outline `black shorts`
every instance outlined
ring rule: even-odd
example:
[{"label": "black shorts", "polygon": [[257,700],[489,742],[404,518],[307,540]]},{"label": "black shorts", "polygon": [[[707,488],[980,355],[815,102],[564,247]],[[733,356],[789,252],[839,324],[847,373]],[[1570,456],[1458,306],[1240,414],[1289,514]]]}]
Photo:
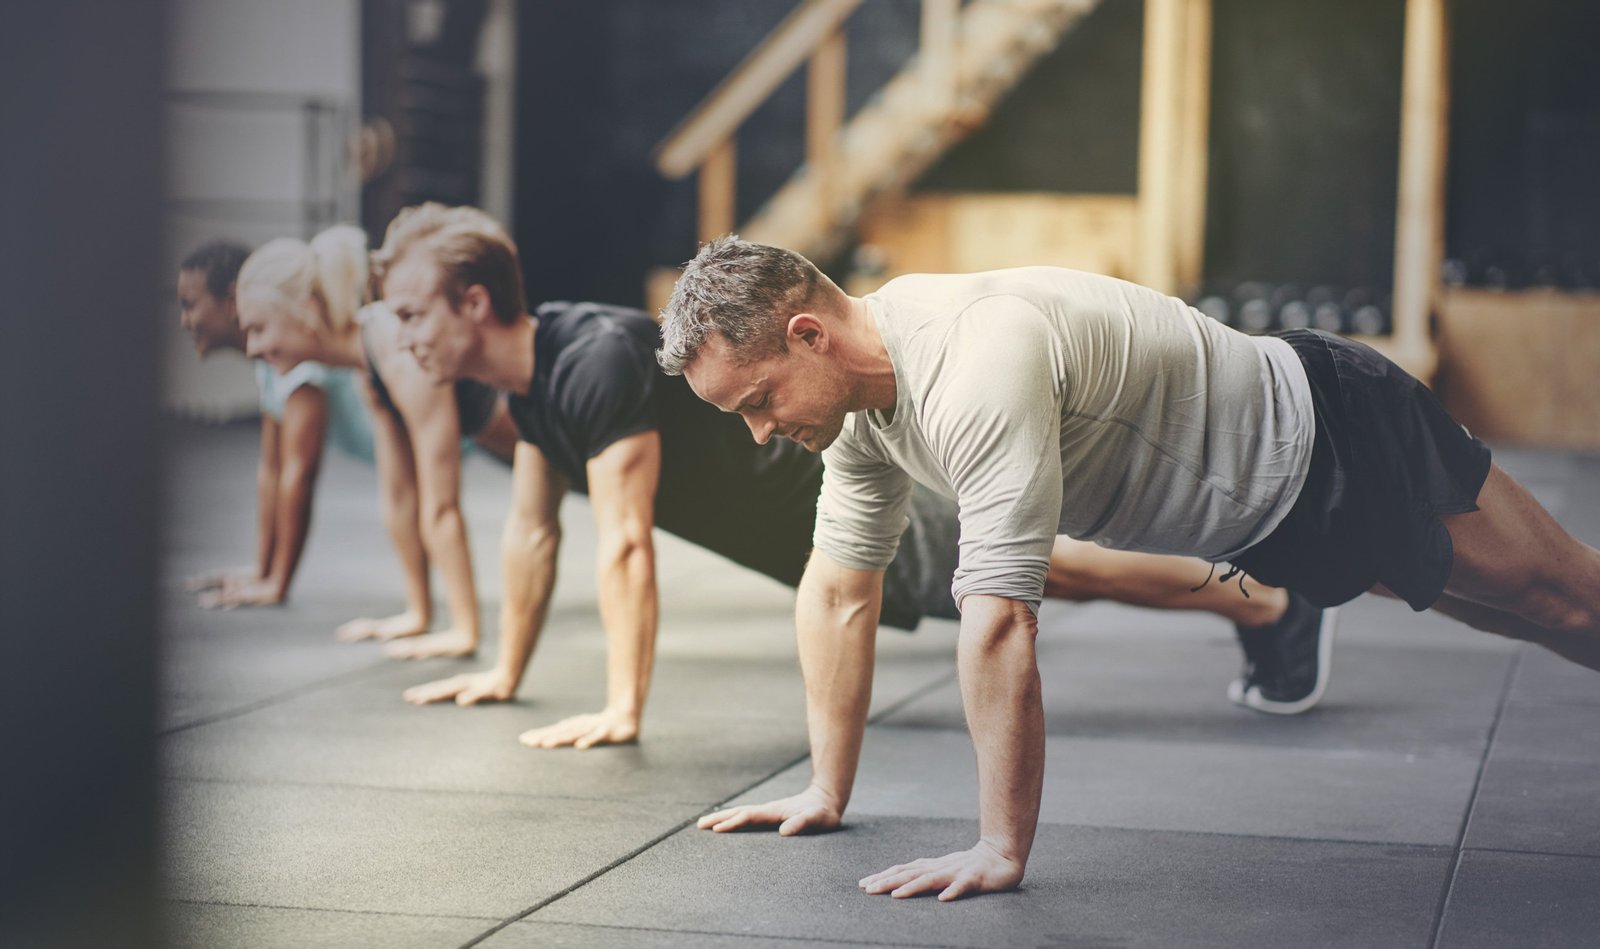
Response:
[{"label": "black shorts", "polygon": [[1492,462],[1488,447],[1449,416],[1428,388],[1372,348],[1344,338],[1311,330],[1293,330],[1277,334],[1294,348],[1306,370],[1313,399],[1316,427],[1313,452],[1305,484],[1289,514],[1269,536],[1232,559],[1232,563],[1260,583],[1286,587],[1325,607],[1347,602],[1380,582],[1418,611],[1428,609],[1442,594],[1453,563],[1453,543],[1438,516],[1477,511],[1476,499]]}]

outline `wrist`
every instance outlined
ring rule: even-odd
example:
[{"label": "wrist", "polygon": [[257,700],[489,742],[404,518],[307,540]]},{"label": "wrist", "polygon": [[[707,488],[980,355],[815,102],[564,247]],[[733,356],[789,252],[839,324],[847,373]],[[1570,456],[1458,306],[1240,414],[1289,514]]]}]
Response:
[{"label": "wrist", "polygon": [[806,791],[818,799],[837,814],[842,814],[848,802],[849,796],[848,791],[841,793],[820,783],[814,778]]},{"label": "wrist", "polygon": [[973,849],[987,851],[996,857],[1020,867],[1025,866],[1031,842],[1016,842],[1004,835],[986,834],[981,836]]},{"label": "wrist", "polygon": [[507,695],[513,694],[519,686],[522,673],[522,669],[514,669],[498,664],[490,670],[496,683],[503,688]]}]

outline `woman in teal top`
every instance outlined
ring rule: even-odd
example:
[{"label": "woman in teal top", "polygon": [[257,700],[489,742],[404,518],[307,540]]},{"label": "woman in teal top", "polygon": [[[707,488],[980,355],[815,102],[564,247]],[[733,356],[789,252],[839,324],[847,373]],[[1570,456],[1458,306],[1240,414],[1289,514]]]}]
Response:
[{"label": "woman in teal top", "polygon": [[[298,565],[310,519],[311,501],[326,439],[347,452],[370,463],[374,457],[372,427],[361,401],[354,372],[307,362],[285,376],[258,361],[256,368],[261,414],[260,462],[258,468],[258,539],[256,560],[252,566],[207,571],[189,578],[188,589],[199,594],[202,606],[226,608],[278,604],[285,600]],[[235,290],[238,275],[250,249],[229,241],[214,241],[197,248],[181,262],[177,283],[181,323],[202,358],[220,350],[245,350],[245,335],[239,324]]]}]

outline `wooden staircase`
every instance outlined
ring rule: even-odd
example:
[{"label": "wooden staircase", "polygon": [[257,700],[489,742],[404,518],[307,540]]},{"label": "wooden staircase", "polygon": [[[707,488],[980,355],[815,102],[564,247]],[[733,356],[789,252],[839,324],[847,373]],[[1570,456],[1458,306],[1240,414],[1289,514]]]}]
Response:
[{"label": "wooden staircase", "polygon": [[[700,240],[736,229],[747,239],[788,247],[819,261],[840,251],[874,197],[904,188],[958,141],[983,124],[1001,100],[1099,0],[929,0],[925,0],[920,51],[851,121],[842,124],[844,97],[844,22],[862,0],[806,0],[657,147],[657,167],[669,179],[700,172]],[[809,61],[806,162],[754,216],[737,226],[734,210],[734,140],[739,124],[804,61]]]}]

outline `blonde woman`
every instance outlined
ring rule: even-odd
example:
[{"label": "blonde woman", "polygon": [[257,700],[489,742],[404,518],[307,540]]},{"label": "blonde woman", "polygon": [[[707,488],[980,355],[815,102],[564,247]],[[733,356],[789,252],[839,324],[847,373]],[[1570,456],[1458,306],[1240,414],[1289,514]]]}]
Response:
[{"label": "blonde woman", "polygon": [[[366,236],[358,227],[340,226],[322,232],[309,243],[291,239],[273,240],[252,254],[239,273],[237,295],[240,327],[246,338],[246,353],[284,374],[307,361],[358,370],[365,378],[364,394],[372,413],[384,521],[405,574],[406,609],[390,617],[354,619],[337,630],[341,640],[390,639],[385,652],[395,658],[471,655],[480,641],[478,607],[464,520],[459,506],[461,440],[469,437],[502,457],[508,457],[516,436],[499,393],[480,383],[442,387],[434,384],[396,340],[398,323],[382,305],[364,306],[368,285]],[[429,565],[437,565],[444,581],[451,622],[444,631],[428,633],[433,620]]]},{"label": "blonde woman", "polygon": [[[255,364],[260,410],[260,453],[257,476],[258,518],[257,556],[254,565],[205,571],[189,578],[187,586],[207,609],[278,605],[287,598],[310,521],[311,502],[325,444],[329,440],[354,457],[372,463],[374,452],[371,424],[354,370],[331,368],[312,361],[301,362],[290,374],[280,374],[258,360]],[[245,350],[245,337],[237,318],[236,287],[239,271],[251,250],[229,240],[213,240],[194,249],[180,264],[177,282],[180,322],[202,360],[216,352]]]}]

